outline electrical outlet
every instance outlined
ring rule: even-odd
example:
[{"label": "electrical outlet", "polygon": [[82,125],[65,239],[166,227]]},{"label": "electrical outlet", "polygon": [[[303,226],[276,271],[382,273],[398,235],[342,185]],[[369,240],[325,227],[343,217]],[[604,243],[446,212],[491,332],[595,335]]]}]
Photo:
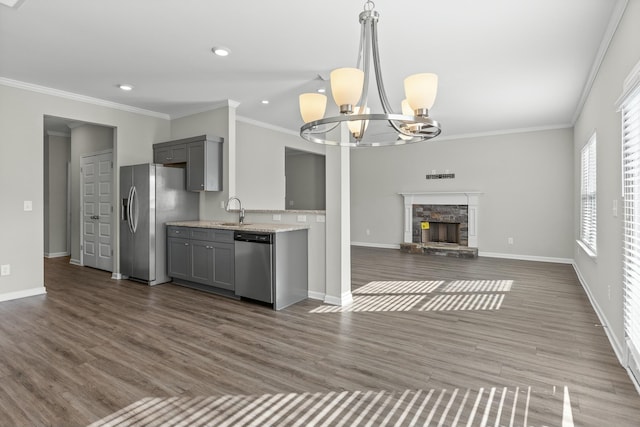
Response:
[{"label": "electrical outlet", "polygon": [[24,201],[24,211],[31,211],[33,210],[33,206],[32,201]]},{"label": "electrical outlet", "polygon": [[509,245],[513,245],[514,244],[514,240],[513,237],[508,237],[508,239],[507,240]]},{"label": "electrical outlet", "polygon": [[223,210],[225,207],[225,202],[226,201],[222,200],[220,202],[220,206]]},{"label": "electrical outlet", "polygon": [[272,216],[273,221],[281,221],[281,215],[279,214],[273,214],[273,218]]},{"label": "electrical outlet", "polygon": [[306,215],[298,215],[297,217],[297,221],[300,222],[306,222],[307,220]]},{"label": "electrical outlet", "polygon": [[0,265],[0,276],[6,276],[10,275],[10,264]]},{"label": "electrical outlet", "polygon": [[317,215],[316,218],[316,222],[319,223],[325,223],[325,216],[323,215]]}]

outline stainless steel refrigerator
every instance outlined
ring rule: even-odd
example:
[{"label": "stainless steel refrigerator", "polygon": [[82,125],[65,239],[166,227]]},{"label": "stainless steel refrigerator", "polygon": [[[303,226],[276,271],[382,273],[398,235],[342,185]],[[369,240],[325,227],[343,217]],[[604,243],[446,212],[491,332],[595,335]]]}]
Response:
[{"label": "stainless steel refrigerator", "polygon": [[184,168],[168,167],[157,164],[142,164],[120,167],[120,272],[123,277],[154,285],[170,281],[166,268],[166,221],[195,220],[199,215],[199,193],[186,191]]}]

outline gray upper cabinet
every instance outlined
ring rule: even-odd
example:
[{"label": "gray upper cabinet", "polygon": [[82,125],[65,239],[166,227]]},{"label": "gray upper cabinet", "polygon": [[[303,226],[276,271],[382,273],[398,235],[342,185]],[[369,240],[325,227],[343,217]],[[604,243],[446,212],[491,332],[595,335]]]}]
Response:
[{"label": "gray upper cabinet", "polygon": [[179,144],[165,143],[154,145],[154,163],[161,164],[172,164],[185,163],[187,160],[187,144],[181,143]]},{"label": "gray upper cabinet", "polygon": [[223,138],[205,135],[154,144],[153,148],[154,163],[167,164],[182,164],[186,165],[187,181],[186,185],[188,191],[221,191],[223,183],[222,148]]}]

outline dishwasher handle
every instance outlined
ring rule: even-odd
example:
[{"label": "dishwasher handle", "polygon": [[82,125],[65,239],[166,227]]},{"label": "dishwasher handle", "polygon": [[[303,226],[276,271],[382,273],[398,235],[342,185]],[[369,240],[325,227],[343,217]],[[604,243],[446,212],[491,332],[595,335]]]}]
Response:
[{"label": "dishwasher handle", "polygon": [[238,241],[262,244],[273,244],[273,234],[269,233],[255,233],[251,232],[251,233],[236,231],[234,234],[234,240]]}]

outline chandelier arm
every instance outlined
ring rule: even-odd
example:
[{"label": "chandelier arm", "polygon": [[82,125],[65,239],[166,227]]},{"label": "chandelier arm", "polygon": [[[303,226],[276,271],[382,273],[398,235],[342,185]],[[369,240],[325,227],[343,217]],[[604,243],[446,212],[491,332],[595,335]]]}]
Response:
[{"label": "chandelier arm", "polygon": [[[371,15],[367,13],[363,20],[361,18],[361,24],[363,31],[362,33],[364,37],[362,41],[363,46],[362,57],[363,60],[362,64],[364,75],[363,89],[360,101],[360,105],[359,109],[356,113],[361,115],[365,113],[368,103],[369,82],[370,82],[372,41],[371,32]],[[357,136],[352,134],[358,141],[364,137],[366,121],[360,121],[360,129]]]},{"label": "chandelier arm", "polygon": [[382,78],[380,62],[379,48],[378,44],[377,29],[377,21],[372,21],[372,44],[374,68],[375,74],[379,97],[381,102],[384,113],[388,114],[392,114],[393,110],[390,105],[386,92]]},{"label": "chandelier arm", "polygon": [[363,58],[364,47],[365,35],[365,23],[363,20],[361,23],[361,28],[359,44],[358,55],[357,61],[356,68],[360,69],[362,68]]}]

